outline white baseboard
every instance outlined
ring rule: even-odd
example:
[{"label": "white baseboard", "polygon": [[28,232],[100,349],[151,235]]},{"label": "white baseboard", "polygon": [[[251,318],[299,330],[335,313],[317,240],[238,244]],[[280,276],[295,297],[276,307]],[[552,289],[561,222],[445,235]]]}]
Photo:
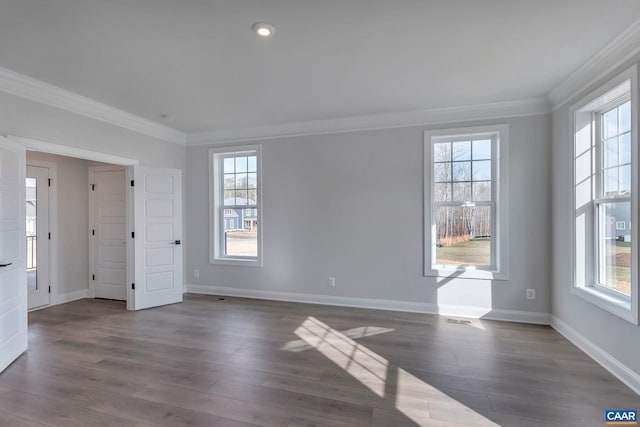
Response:
[{"label": "white baseboard", "polygon": [[549,313],[493,309],[463,306],[443,305],[404,301],[346,297],[260,290],[187,284],[186,289],[190,293],[261,299],[282,301],[350,307],[434,314],[459,317],[476,318],[549,325]]},{"label": "white baseboard", "polygon": [[58,294],[53,305],[62,304],[81,299],[89,297],[89,291],[86,289],[83,290],[75,291],[63,294]]},{"label": "white baseboard", "polygon": [[640,374],[635,372],[598,346],[582,335],[566,323],[555,316],[551,316],[551,325],[553,328],[608,371],[629,387],[635,392],[640,395]]}]

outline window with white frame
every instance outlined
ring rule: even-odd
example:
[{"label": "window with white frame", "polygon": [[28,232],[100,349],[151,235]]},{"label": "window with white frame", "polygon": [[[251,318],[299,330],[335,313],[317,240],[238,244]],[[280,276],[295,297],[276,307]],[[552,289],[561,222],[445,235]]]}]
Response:
[{"label": "window with white frame", "polygon": [[[219,263],[249,265],[261,265],[261,184],[260,180],[261,166],[261,151],[259,146],[244,146],[210,149],[211,192],[211,251],[210,262]],[[230,220],[229,216],[238,217]]]},{"label": "window with white frame", "polygon": [[502,279],[506,278],[506,263],[505,242],[501,242],[501,236],[505,235],[506,217],[503,206],[506,195],[499,176],[504,173],[502,160],[506,159],[507,126],[495,126],[442,130],[425,132],[425,266],[425,275]]},{"label": "window with white frame", "polygon": [[637,239],[631,233],[630,226],[637,214],[637,168],[638,162],[636,108],[636,70],[634,66],[571,107],[574,125],[574,205],[575,213],[574,290],[581,296],[597,305],[634,323],[638,321],[637,282]]}]

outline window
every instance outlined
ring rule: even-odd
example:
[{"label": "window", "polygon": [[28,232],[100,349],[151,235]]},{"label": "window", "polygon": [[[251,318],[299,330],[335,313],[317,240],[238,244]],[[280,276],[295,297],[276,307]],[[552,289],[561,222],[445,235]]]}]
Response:
[{"label": "window", "polygon": [[425,132],[425,244],[425,275],[466,277],[496,279],[506,279],[506,261],[505,242],[501,241],[500,236],[506,236],[506,216],[504,211],[506,192],[500,178],[506,169],[507,126],[491,126]]},{"label": "window", "polygon": [[631,68],[571,107],[574,124],[574,207],[575,211],[574,242],[574,292],[599,306],[637,324],[637,281],[636,240],[630,231],[637,205],[637,124],[634,117],[637,103],[632,88],[636,87],[636,69]]},{"label": "window", "polygon": [[211,251],[210,262],[217,263],[243,265],[261,265],[261,184],[260,179],[261,165],[260,146],[244,146],[242,147],[228,147],[210,150],[211,190]]}]

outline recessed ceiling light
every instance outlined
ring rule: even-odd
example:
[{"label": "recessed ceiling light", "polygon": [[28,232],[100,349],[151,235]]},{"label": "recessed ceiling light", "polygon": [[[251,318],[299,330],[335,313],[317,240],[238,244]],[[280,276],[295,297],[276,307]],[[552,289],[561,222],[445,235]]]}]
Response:
[{"label": "recessed ceiling light", "polygon": [[256,22],[258,23],[253,24],[252,29],[260,38],[270,38],[275,32],[275,28],[271,25],[266,23],[260,22]]}]

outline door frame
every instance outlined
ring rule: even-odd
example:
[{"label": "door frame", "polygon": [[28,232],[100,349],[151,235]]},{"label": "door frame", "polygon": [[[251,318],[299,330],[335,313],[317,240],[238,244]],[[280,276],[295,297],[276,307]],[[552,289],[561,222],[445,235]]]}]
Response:
[{"label": "door frame", "polygon": [[49,296],[49,304],[31,309],[28,312],[34,311],[57,304],[58,274],[58,229],[57,206],[57,164],[50,162],[38,160],[33,160],[26,159],[26,166],[46,168],[49,170],[49,179],[51,179],[51,184],[49,187],[49,205],[48,209],[49,223],[49,231],[52,235],[48,245],[49,271],[49,285],[51,289]]},{"label": "door frame", "polygon": [[[125,186],[128,179],[129,173],[128,168],[120,165],[111,164],[113,165],[95,166],[89,166],[88,182],[89,202],[89,229],[96,229],[95,220],[95,212],[94,208],[95,198],[95,192],[91,189],[95,182],[95,172],[119,172],[121,171],[125,173]],[[125,203],[126,245],[125,244],[127,269],[126,277],[127,282],[130,282],[130,263],[133,259],[130,252],[131,239],[130,236],[130,218],[129,213],[131,202],[129,195],[131,191],[130,186],[126,186]],[[94,281],[92,276],[95,272],[96,239],[91,235],[89,235],[89,276],[89,298],[95,298],[95,292]],[[127,305],[129,305],[129,296],[131,289],[127,285]]]},{"label": "door frame", "polygon": [[[136,159],[117,156],[70,146],[56,144],[38,140],[11,135],[7,135],[7,139],[22,145],[26,150],[37,151],[52,154],[124,166],[126,170],[126,182],[133,180],[133,168],[141,163]],[[127,283],[134,283],[133,277],[134,269],[134,259],[133,242],[131,236],[133,229],[133,194],[132,187],[127,184],[127,208],[126,219],[127,223],[126,227],[127,233]],[[128,285],[127,298],[127,310],[134,310],[134,304],[135,292]],[[56,283],[57,281],[57,268],[56,270]],[[26,268],[24,273],[26,277]],[[52,301],[50,305],[55,304]]]}]

